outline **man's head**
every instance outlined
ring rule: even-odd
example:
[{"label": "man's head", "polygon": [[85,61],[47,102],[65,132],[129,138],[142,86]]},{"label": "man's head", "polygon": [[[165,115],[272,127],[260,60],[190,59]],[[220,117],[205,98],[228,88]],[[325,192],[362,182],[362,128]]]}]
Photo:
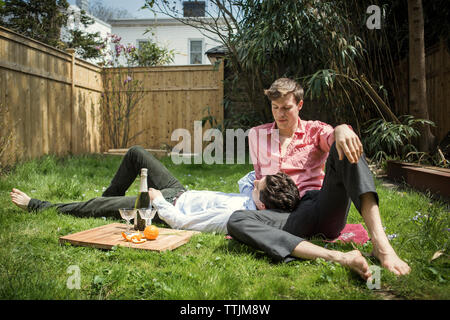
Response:
[{"label": "man's head", "polygon": [[276,122],[279,129],[285,129],[294,128],[297,124],[299,111],[300,111],[303,105],[303,98],[304,90],[296,81],[286,78],[281,78],[273,82],[270,88],[264,91],[265,95],[271,100],[273,117]]},{"label": "man's head", "polygon": [[280,172],[274,175],[268,175],[261,179],[254,182],[255,186],[253,192],[253,199],[256,205],[259,210],[270,209],[278,209],[287,212],[292,212],[297,206],[300,200],[299,192],[295,183],[288,175],[282,172]]}]

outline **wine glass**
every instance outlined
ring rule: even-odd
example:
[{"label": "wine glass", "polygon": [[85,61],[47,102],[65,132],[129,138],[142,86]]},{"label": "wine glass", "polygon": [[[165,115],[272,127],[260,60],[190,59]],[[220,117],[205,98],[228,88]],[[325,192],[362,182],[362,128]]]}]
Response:
[{"label": "wine glass", "polygon": [[124,208],[120,208],[119,210],[121,217],[127,221],[128,233],[130,233],[130,220],[136,218],[136,214],[137,210],[135,209]]},{"label": "wine glass", "polygon": [[146,226],[151,225],[151,221],[152,219],[155,215],[157,211],[157,209],[152,207],[151,204],[149,208],[146,208],[138,209],[140,215],[144,220],[145,218]]}]

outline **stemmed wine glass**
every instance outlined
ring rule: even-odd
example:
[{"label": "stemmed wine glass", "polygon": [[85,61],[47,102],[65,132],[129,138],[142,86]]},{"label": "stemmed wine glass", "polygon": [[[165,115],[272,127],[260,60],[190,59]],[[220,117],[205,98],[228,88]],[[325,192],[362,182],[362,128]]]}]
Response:
[{"label": "stemmed wine glass", "polygon": [[150,204],[149,208],[146,208],[138,209],[140,215],[144,220],[145,218],[146,226],[151,225],[151,221],[155,215],[157,211],[158,210],[151,205],[153,204]]},{"label": "stemmed wine glass", "polygon": [[128,233],[130,233],[131,229],[130,224],[130,220],[136,218],[137,209],[121,208],[119,210],[121,217],[127,221]]}]

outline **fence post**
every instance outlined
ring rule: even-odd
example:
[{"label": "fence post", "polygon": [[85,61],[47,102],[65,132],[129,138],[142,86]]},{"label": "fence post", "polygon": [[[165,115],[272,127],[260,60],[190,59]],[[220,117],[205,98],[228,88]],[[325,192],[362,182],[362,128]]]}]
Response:
[{"label": "fence post", "polygon": [[439,74],[437,83],[439,87],[438,89],[439,95],[437,106],[437,108],[432,108],[441,112],[437,112],[435,120],[436,127],[432,129],[434,129],[434,135],[436,136],[438,144],[447,134],[446,130],[449,126],[448,119],[447,107],[449,103],[446,99],[445,94],[445,72],[447,72],[445,57],[446,57],[446,47],[445,42],[443,36],[440,39],[439,51],[440,57],[440,63]]},{"label": "fence post", "polygon": [[222,128],[224,131],[224,82],[223,84],[224,78],[224,63],[225,65],[224,59],[218,59],[219,63],[219,66],[217,78],[218,94],[218,100],[219,112],[218,117],[222,122]]},{"label": "fence post", "polygon": [[74,74],[75,64],[75,54],[76,50],[73,48],[69,48],[65,51],[70,54],[72,59],[71,66],[70,78],[71,80],[71,88],[70,115],[70,138],[69,145],[70,153],[74,155],[73,144],[73,118],[75,99],[75,78]]}]

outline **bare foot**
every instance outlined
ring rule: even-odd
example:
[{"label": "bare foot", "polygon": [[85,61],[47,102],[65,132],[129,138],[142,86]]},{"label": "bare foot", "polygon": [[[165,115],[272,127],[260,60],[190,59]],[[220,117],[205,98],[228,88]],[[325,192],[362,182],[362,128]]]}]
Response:
[{"label": "bare foot", "polygon": [[26,194],[18,189],[13,188],[11,193],[10,194],[12,202],[20,208],[24,210],[27,210],[29,202],[30,202],[31,198]]},{"label": "bare foot", "polygon": [[383,267],[397,275],[405,275],[410,273],[411,269],[408,264],[399,258],[392,247],[389,248],[383,251],[379,249],[374,245],[373,249],[372,254],[379,259]]},{"label": "bare foot", "polygon": [[354,250],[349,252],[343,253],[343,254],[341,262],[342,265],[346,266],[355,271],[365,280],[369,279],[371,276],[371,271],[370,271],[368,263],[359,250]]}]

